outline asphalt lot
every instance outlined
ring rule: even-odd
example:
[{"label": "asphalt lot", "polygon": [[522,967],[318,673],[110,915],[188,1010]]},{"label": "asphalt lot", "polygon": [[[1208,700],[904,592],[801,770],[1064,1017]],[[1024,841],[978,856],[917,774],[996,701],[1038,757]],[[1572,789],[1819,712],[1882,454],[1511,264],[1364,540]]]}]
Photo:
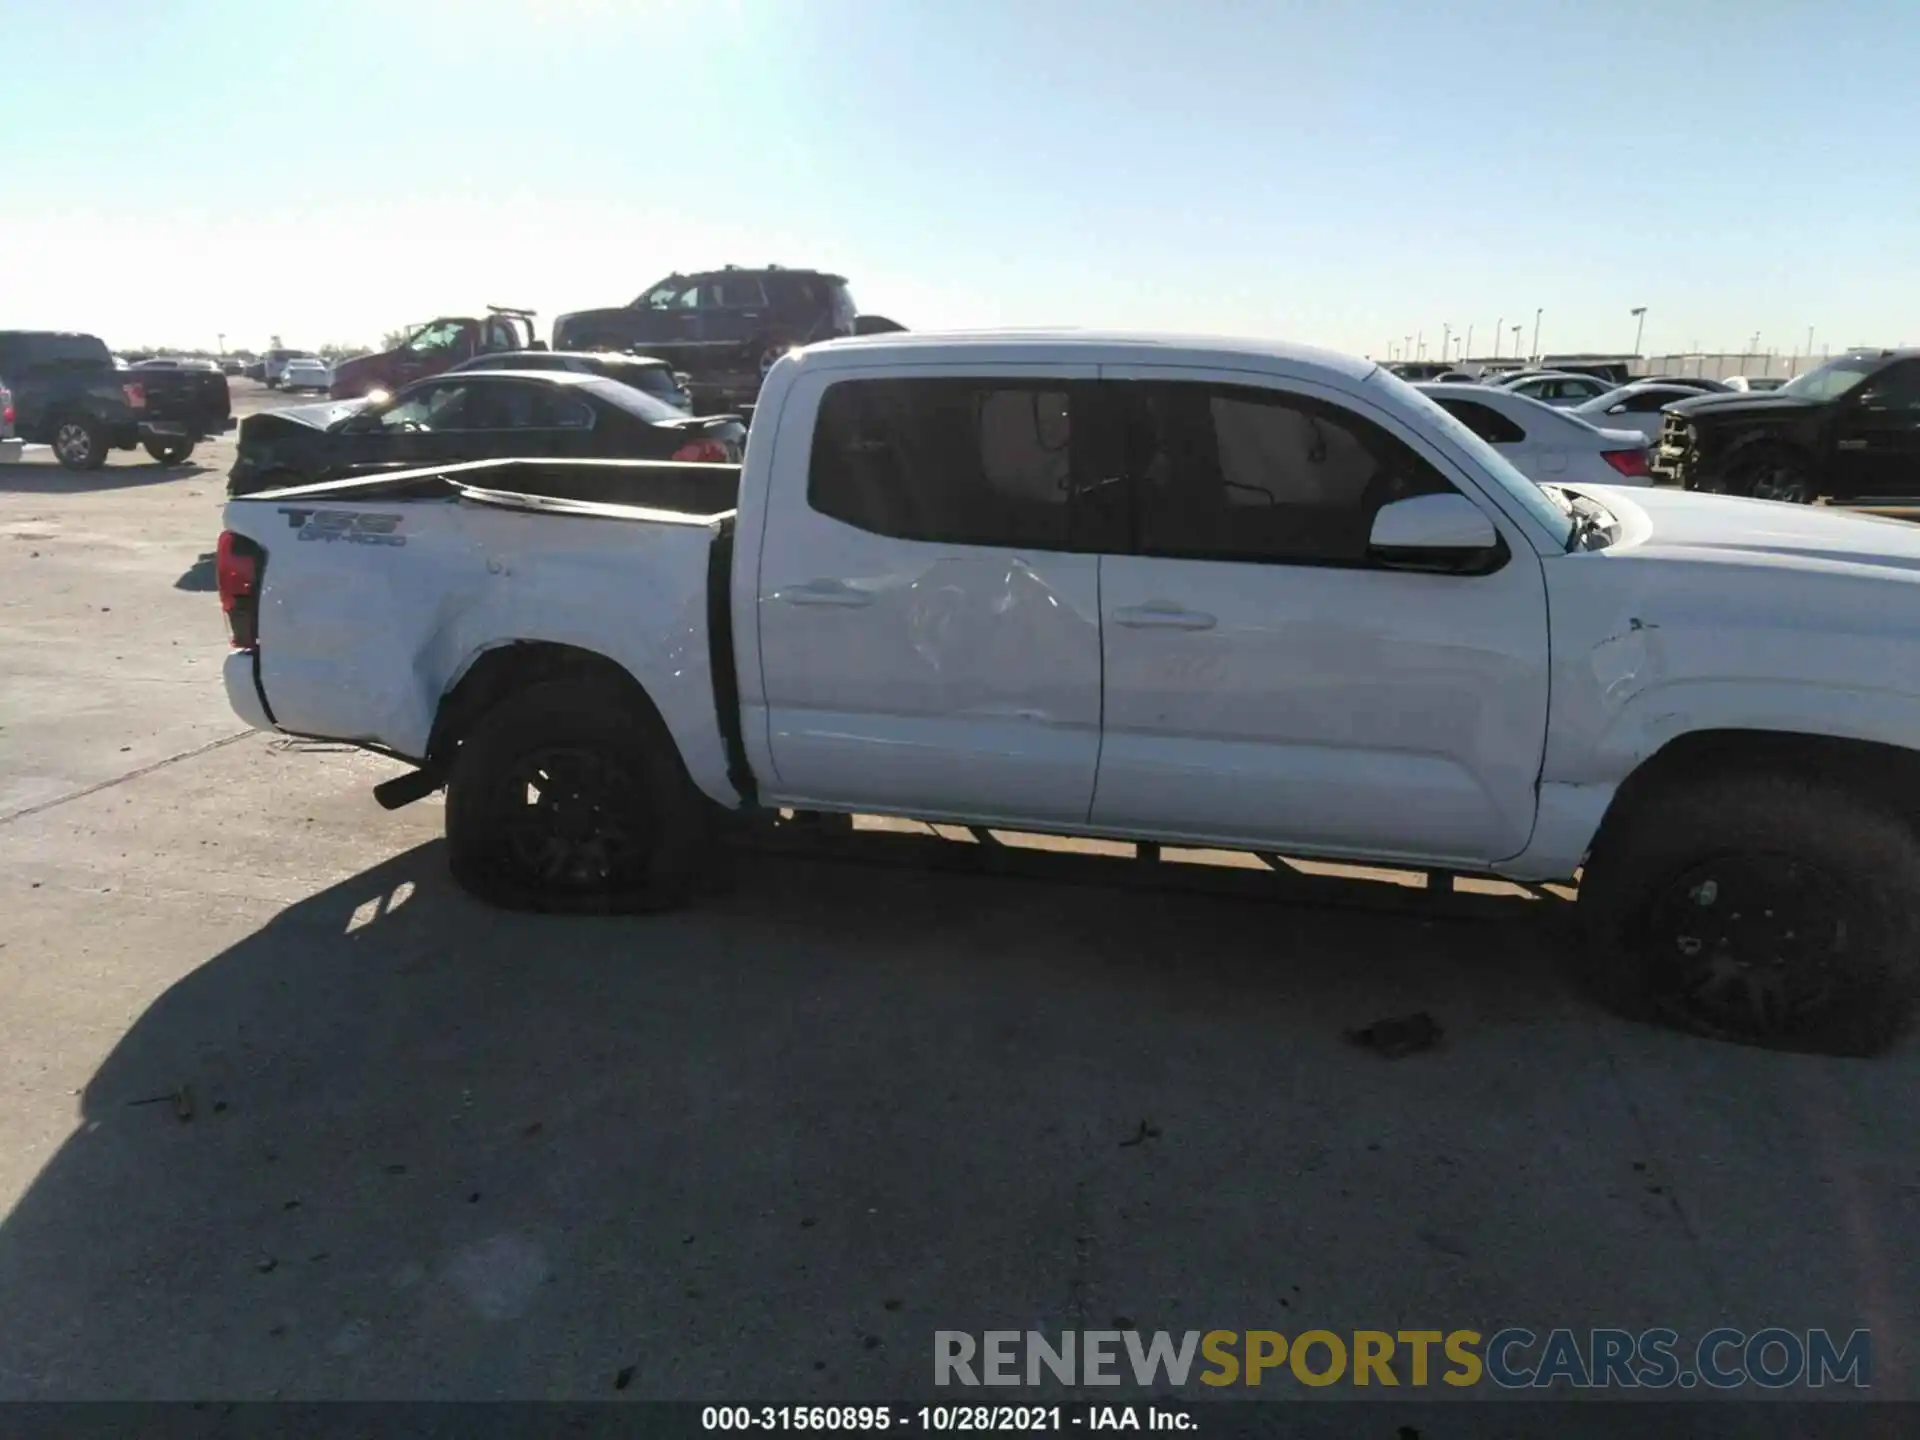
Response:
[{"label": "asphalt lot", "polygon": [[[1025,879],[799,857],[745,857],[730,891],[676,917],[602,921],[503,916],[465,899],[445,878],[438,799],[389,815],[367,793],[393,766],[355,752],[243,733],[218,685],[225,642],[210,570],[230,442],[167,471],[139,452],[77,477],[39,451],[0,471],[0,1383],[0,1398],[486,1398],[879,1400],[927,1393],[935,1329],[1498,1329],[1504,1325],[1872,1329],[1876,1395],[1920,1398],[1920,1142],[1911,1119],[1920,1043],[1870,1063],[1749,1052],[1626,1025],[1589,1009],[1560,979],[1565,902],[1508,890],[1414,913],[1370,901],[1409,892],[1353,878],[1278,883],[1263,897],[1190,893],[1077,855],[1039,854]],[[1424,1009],[1446,1028],[1439,1049],[1389,1062],[1344,1040],[1349,1027]],[[236,382],[243,409],[273,398]]]}]

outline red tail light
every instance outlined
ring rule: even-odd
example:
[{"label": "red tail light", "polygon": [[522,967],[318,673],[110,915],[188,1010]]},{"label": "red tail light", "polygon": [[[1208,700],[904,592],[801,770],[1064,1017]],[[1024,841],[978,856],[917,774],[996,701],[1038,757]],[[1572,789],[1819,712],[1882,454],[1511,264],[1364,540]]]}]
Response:
[{"label": "red tail light", "polygon": [[5,386],[0,386],[0,424],[10,428],[16,421],[16,412],[10,391]]},{"label": "red tail light", "polygon": [[137,409],[143,409],[146,405],[146,396],[143,384],[135,382],[128,382],[123,384],[123,392],[130,407]]},{"label": "red tail light", "polygon": [[219,537],[216,555],[216,575],[221,604],[229,625],[232,648],[249,651],[257,646],[258,595],[259,573],[264,554],[254,542],[232,531],[223,531]]},{"label": "red tail light", "polygon": [[1602,458],[1622,476],[1630,478],[1646,478],[1650,474],[1645,448],[1601,452]]},{"label": "red tail light", "polygon": [[731,459],[731,452],[725,443],[712,439],[701,439],[687,443],[674,452],[670,458],[674,461],[712,463],[725,463]]}]

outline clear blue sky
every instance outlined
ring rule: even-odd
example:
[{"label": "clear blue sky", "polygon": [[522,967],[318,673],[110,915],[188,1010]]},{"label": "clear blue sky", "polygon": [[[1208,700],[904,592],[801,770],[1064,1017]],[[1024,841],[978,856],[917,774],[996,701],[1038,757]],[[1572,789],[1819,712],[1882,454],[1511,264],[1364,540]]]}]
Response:
[{"label": "clear blue sky", "polygon": [[496,302],[556,311],[625,302],[668,271],[731,262],[826,266],[851,276],[860,305],[912,325],[1072,324],[1268,334],[1382,355],[1390,337],[1475,326],[1474,349],[1544,307],[1543,348],[1630,348],[1633,305],[1647,305],[1646,349],[1794,346],[1920,340],[1920,3],[1774,0],[1481,0],[1465,5],[1359,0],[465,0],[0,0],[0,324],[87,327],[117,345],[369,341],[396,325]]}]

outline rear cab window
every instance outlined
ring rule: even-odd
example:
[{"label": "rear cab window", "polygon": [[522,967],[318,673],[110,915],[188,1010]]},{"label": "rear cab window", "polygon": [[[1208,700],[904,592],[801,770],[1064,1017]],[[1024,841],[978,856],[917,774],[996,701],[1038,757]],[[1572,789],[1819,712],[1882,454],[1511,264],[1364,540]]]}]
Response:
[{"label": "rear cab window", "polygon": [[18,333],[0,338],[0,373],[22,373],[46,369],[115,367],[113,358],[102,340],[91,335],[42,333]]},{"label": "rear cab window", "polygon": [[1111,551],[1121,539],[1083,502],[1096,469],[1087,455],[1086,433],[1100,429],[1093,383],[1042,378],[849,379],[832,382],[822,396],[811,448],[807,500],[813,511],[877,536],[938,543],[1063,551]]}]

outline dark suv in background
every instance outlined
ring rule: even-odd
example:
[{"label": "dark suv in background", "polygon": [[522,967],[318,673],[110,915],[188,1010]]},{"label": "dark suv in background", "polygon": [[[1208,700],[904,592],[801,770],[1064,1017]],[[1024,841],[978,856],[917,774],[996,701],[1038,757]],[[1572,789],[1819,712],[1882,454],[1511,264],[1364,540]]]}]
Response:
[{"label": "dark suv in background", "polygon": [[816,270],[728,266],[714,271],[670,275],[624,307],[561,314],[554,322],[552,344],[554,351],[625,351],[660,358],[687,376],[697,410],[730,409],[753,403],[766,373],[789,349],[821,340],[904,328],[880,316],[860,316],[845,277]]},{"label": "dark suv in background", "polygon": [[1657,484],[1801,504],[1823,497],[1845,503],[1920,497],[1920,349],[1849,351],[1769,392],[1708,394],[1667,403],[1652,469]]},{"label": "dark suv in background", "polygon": [[103,466],[111,449],[131,449],[144,444],[151,456],[165,465],[186,461],[198,441],[234,429],[227,378],[216,368],[121,368],[101,339],[81,332],[0,331],[0,388],[8,392],[15,435],[24,442],[50,444],[59,463],[70,470],[93,470]]}]

